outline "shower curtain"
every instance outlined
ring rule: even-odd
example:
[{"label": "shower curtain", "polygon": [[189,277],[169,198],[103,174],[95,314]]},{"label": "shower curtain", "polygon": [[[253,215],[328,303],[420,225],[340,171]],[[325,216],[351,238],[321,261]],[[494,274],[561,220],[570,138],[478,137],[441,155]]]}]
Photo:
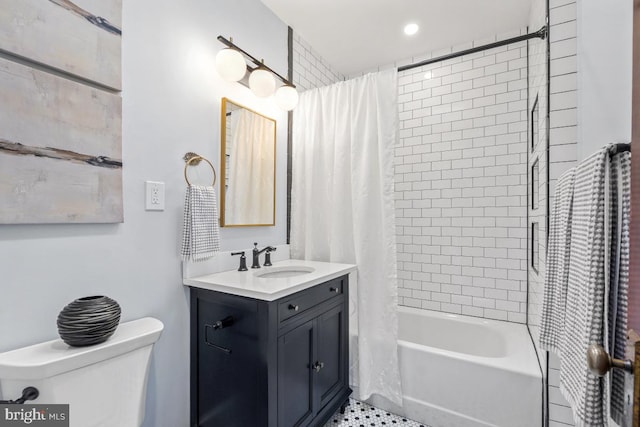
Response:
[{"label": "shower curtain", "polygon": [[229,160],[228,187],[226,191],[226,202],[225,206],[226,222],[230,224],[264,224],[272,221],[274,208],[273,192],[274,184],[274,143],[260,143],[274,140],[274,122],[245,109],[240,109],[232,112],[232,145]]},{"label": "shower curtain", "polygon": [[357,327],[357,344],[352,341],[352,384],[358,387],[360,399],[367,399],[375,394],[383,397],[398,405],[403,404],[397,356],[397,280],[393,178],[393,150],[397,134],[397,73],[396,69],[373,74],[302,93],[293,117],[293,130],[291,212],[291,250],[292,258],[357,264],[357,286],[350,287],[356,312],[350,318],[352,332]]}]

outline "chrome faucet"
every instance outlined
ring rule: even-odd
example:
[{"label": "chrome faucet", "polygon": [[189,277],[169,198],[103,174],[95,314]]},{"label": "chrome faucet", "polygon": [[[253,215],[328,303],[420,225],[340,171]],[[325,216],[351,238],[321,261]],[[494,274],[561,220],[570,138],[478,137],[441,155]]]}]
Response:
[{"label": "chrome faucet", "polygon": [[270,259],[270,252],[274,251],[277,249],[271,246],[267,246],[259,251],[257,247],[258,243],[254,242],[253,256],[252,269],[256,269],[261,267],[259,261],[259,255],[267,250],[267,254],[265,257],[265,266],[269,266],[272,265]]}]

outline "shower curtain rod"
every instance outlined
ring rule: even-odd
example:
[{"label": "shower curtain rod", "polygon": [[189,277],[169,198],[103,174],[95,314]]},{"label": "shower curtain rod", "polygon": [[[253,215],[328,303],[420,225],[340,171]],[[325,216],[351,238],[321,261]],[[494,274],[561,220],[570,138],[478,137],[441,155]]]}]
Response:
[{"label": "shower curtain rod", "polygon": [[416,63],[398,67],[398,71],[404,71],[442,61],[494,48],[510,44],[535,38],[545,39],[547,34],[547,29],[545,25],[541,29],[536,32],[523,35],[476,47],[426,60]]}]

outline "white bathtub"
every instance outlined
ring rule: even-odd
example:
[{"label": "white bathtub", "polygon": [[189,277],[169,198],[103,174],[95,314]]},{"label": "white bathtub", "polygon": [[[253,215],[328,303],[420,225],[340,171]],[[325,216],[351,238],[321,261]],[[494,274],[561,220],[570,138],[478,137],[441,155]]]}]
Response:
[{"label": "white bathtub", "polygon": [[436,312],[405,307],[399,307],[399,360],[403,391],[403,415],[433,427],[471,427],[488,426],[511,427],[540,427],[542,423],[542,376],[533,345],[525,325]]}]

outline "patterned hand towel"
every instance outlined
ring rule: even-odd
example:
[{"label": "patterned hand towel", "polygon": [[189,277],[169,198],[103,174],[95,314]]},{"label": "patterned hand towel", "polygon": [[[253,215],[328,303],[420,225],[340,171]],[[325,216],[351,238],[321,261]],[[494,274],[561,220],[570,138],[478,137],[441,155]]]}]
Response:
[{"label": "patterned hand towel", "polygon": [[590,344],[602,344],[613,357],[624,358],[626,331],[629,255],[630,184],[630,152],[610,156],[610,146],[606,146],[585,160],[576,168],[565,173],[558,182],[550,223],[549,244],[540,337],[541,346],[558,354],[561,362],[560,377],[560,389],[571,405],[576,426],[599,427],[605,425],[610,415],[619,425],[624,415],[624,375],[614,370],[603,380],[590,373],[586,363],[586,350]]},{"label": "patterned hand towel", "polygon": [[592,374],[587,369],[585,353],[590,344],[600,344],[614,354],[625,349],[628,273],[628,231],[630,191],[629,175],[630,165],[630,153],[618,154],[611,159],[608,145],[582,162],[576,170],[573,210],[573,221],[570,245],[570,261],[564,337],[560,350],[561,365],[560,374],[560,389],[571,405],[577,426],[603,426],[610,413],[615,418],[619,418],[623,400],[622,391],[624,380],[614,374],[607,377],[606,382]]},{"label": "patterned hand towel", "polygon": [[561,367],[560,372],[560,389],[571,405],[577,426],[603,426],[602,396],[603,391],[601,379],[589,372],[586,361],[586,350],[590,344],[603,344],[604,299],[605,295],[605,178],[609,156],[607,148],[603,148],[580,163],[576,168],[570,245],[569,276],[566,300],[565,328],[560,350]]},{"label": "patterned hand towel", "polygon": [[[610,242],[611,246],[609,265],[609,281],[610,285],[608,301],[608,326],[606,332],[607,341],[605,347],[614,358],[625,359],[625,350],[627,338],[628,295],[629,277],[630,218],[631,210],[631,195],[630,184],[631,152],[623,152],[612,157],[611,161],[609,211]],[[612,369],[607,376],[607,395],[610,401],[609,412],[612,419],[620,425],[624,425],[625,375],[621,370]]]},{"label": "patterned hand towel", "polygon": [[566,296],[569,274],[569,264],[571,227],[575,169],[573,168],[563,174],[558,180],[555,192],[554,201],[550,218],[550,227],[548,244],[543,305],[542,310],[539,341],[543,349],[552,351],[558,355],[562,339],[565,321]]},{"label": "patterned hand towel", "polygon": [[190,185],[187,188],[185,200],[183,230],[183,237],[181,249],[181,255],[184,261],[201,261],[213,257],[219,250],[219,220],[216,193],[214,187]]}]

